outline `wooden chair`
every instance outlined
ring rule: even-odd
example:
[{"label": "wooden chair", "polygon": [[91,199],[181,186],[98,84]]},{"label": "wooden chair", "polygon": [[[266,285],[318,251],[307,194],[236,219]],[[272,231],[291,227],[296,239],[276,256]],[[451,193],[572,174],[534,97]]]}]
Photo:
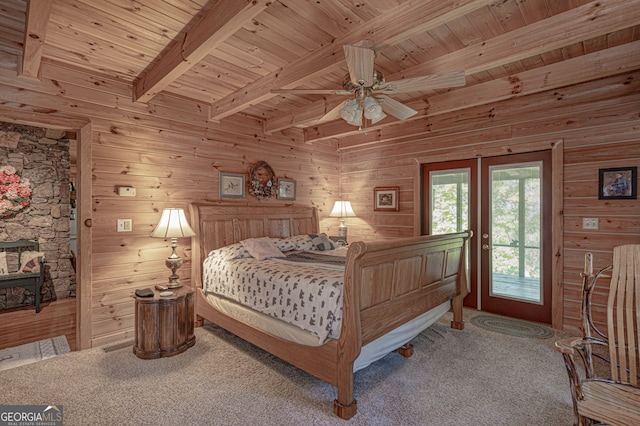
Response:
[{"label": "wooden chair", "polygon": [[[556,342],[556,348],[563,356],[569,377],[576,420],[576,424],[585,425],[604,423],[612,425],[640,425],[640,388],[639,384],[640,362],[640,244],[614,247],[612,265],[594,274],[592,268],[592,254],[588,253],[585,260],[585,272],[581,274],[583,278],[582,325],[583,338],[569,338]],[[603,333],[593,323],[591,302],[596,283],[600,278],[611,278],[607,306],[607,334]],[[575,362],[576,354],[580,355],[584,369],[579,371]],[[606,368],[598,369],[593,362],[599,359],[603,361]],[[609,370],[604,374],[599,370]]]}]

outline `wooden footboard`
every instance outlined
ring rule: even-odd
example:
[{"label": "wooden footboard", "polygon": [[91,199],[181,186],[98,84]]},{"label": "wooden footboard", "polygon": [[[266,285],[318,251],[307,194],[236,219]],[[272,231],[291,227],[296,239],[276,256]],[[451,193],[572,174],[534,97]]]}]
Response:
[{"label": "wooden footboard", "polygon": [[279,338],[233,318],[219,311],[207,302],[202,292],[202,261],[210,250],[245,239],[265,236],[282,237],[300,234],[318,233],[316,210],[288,207],[245,207],[195,204],[190,206],[192,223],[197,230],[192,242],[192,279],[198,287],[195,310],[197,316],[208,320],[328,383],[337,388],[337,397],[334,403],[334,413],[344,419],[351,418],[357,411],[353,385],[353,368],[362,346],[450,299],[454,310],[453,328],[463,328],[462,299],[467,293],[465,266],[465,246],[470,234],[462,233],[374,242],[355,242],[349,246],[345,267],[345,279],[343,295],[342,326],[340,338],[318,347],[300,345]]}]

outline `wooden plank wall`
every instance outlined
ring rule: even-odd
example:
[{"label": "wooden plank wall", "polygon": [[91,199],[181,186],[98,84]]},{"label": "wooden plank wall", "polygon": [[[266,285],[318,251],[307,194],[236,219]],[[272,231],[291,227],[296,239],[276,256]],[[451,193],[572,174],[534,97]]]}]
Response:
[{"label": "wooden plank wall", "polygon": [[[92,252],[91,325],[91,346],[133,338],[134,310],[132,295],[135,289],[166,282],[170,273],[163,260],[171,254],[170,242],[149,237],[164,207],[187,207],[190,202],[221,202],[218,192],[218,172],[245,173],[257,160],[266,160],[279,176],[297,180],[297,200],[287,201],[274,199],[259,201],[247,193],[246,199],[224,201],[229,204],[250,206],[291,203],[318,207],[320,218],[326,218],[338,194],[339,184],[339,156],[333,143],[311,145],[300,143],[301,131],[269,136],[262,134],[260,120],[240,117],[231,118],[220,124],[207,122],[208,106],[187,102],[177,97],[159,96],[147,105],[131,102],[131,85],[104,77],[89,75],[69,66],[44,62],[42,68],[42,83],[15,80],[15,71],[0,68],[0,105],[56,116],[57,112],[88,118],[91,122],[92,164]],[[179,240],[178,253],[187,260],[179,272],[184,283],[190,284],[190,240]],[[116,219],[133,219],[133,232],[116,233]],[[119,197],[116,189],[121,186],[136,187],[136,197]],[[336,221],[328,219],[321,222],[321,229]]]},{"label": "wooden plank wall", "polygon": [[[562,320],[564,329],[575,329],[578,324],[581,280],[579,274],[583,267],[584,254],[588,251],[594,252],[596,269],[610,264],[614,245],[640,242],[640,200],[598,200],[598,169],[623,166],[640,166],[640,73],[632,73],[487,105],[429,118],[420,125],[410,122],[385,130],[385,140],[371,142],[363,146],[351,146],[348,139],[340,142],[341,158],[341,187],[343,198],[351,201],[357,217],[347,219],[350,240],[412,236],[418,232],[415,225],[420,213],[419,164],[548,149],[558,141],[563,141],[564,181],[562,186],[556,186],[553,191],[560,191],[564,206],[564,268],[562,280],[563,307]],[[400,212],[373,212],[373,190],[374,186],[400,186]],[[581,230],[583,217],[599,218],[600,228],[596,231]],[[598,310],[602,310],[605,294],[601,292],[595,302]]]}]

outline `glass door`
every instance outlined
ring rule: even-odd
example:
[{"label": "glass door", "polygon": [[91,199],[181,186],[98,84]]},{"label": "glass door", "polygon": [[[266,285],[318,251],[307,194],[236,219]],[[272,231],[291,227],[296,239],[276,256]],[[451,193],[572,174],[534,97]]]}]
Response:
[{"label": "glass door", "polygon": [[482,211],[481,258],[482,272],[481,297],[483,310],[505,315],[547,323],[551,323],[551,294],[550,253],[545,244],[550,244],[550,198],[551,194],[550,173],[550,151],[543,152],[482,159]]},{"label": "glass door", "polygon": [[423,164],[424,193],[423,234],[436,234],[471,230],[475,233],[469,245],[468,259],[469,273],[469,293],[463,302],[465,306],[513,317],[547,323],[551,323],[551,253],[549,249],[551,241],[551,151],[428,164]]},{"label": "glass door", "polygon": [[[437,234],[460,232],[474,229],[476,221],[476,180],[477,160],[465,160],[442,163],[425,164],[424,169],[425,187],[429,189],[425,209],[428,213],[426,221],[423,225],[424,233],[432,235]],[[464,301],[464,306],[477,308],[477,301],[476,256],[469,243],[467,247],[467,263],[469,274],[469,292]]]}]

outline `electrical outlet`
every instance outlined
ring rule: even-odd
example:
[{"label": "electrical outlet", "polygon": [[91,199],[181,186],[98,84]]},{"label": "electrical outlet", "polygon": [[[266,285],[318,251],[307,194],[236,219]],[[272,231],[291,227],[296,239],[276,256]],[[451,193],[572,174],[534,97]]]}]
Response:
[{"label": "electrical outlet", "polygon": [[118,187],[117,191],[119,196],[134,197],[135,197],[136,193],[136,188],[130,187]]},{"label": "electrical outlet", "polygon": [[118,219],[117,222],[117,232],[131,232],[132,230],[132,219]]},{"label": "electrical outlet", "polygon": [[585,229],[597,230],[599,227],[599,222],[598,218],[583,218],[582,228]]}]

